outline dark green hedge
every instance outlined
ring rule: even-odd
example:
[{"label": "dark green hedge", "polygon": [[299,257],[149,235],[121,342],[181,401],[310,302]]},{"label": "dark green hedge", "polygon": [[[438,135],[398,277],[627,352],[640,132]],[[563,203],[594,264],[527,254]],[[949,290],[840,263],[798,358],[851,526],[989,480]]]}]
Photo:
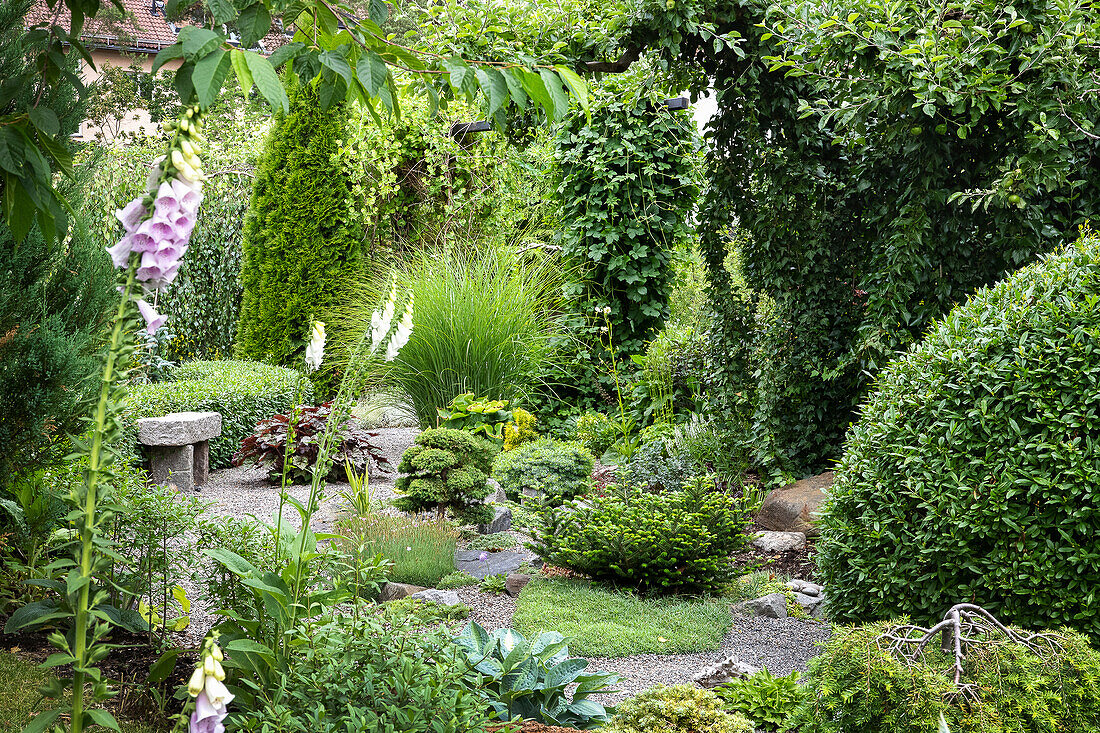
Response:
[{"label": "dark green hedge", "polygon": [[975,602],[1013,623],[1028,627],[1072,626],[1100,640],[1100,556],[1095,545],[1100,527],[1100,240],[1088,233],[1075,244],[978,293],[936,325],[926,339],[885,370],[850,435],[821,524],[818,562],[829,590],[831,615],[841,621],[889,618],[903,613],[928,621],[959,601]]},{"label": "dark green hedge", "polygon": [[298,401],[308,404],[313,396],[310,380],[294,370],[247,361],[198,361],[182,365],[174,374],[174,381],[131,387],[128,405],[125,412],[128,435],[127,446],[136,451],[136,419],[143,417],[154,417],[176,412],[191,411],[215,411],[221,413],[223,420],[222,436],[210,442],[211,469],[231,466],[230,459],[244,438],[251,434],[258,422],[290,408]]}]

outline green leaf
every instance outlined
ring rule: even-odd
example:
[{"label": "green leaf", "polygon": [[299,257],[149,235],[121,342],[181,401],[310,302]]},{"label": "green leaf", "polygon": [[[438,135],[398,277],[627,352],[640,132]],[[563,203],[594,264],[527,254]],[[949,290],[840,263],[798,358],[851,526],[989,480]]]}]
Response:
[{"label": "green leaf", "polygon": [[248,68],[252,75],[255,85],[270,106],[275,110],[281,110],[285,115],[289,110],[289,100],[274,68],[268,60],[253,52],[244,51],[245,58]]},{"label": "green leaf", "polygon": [[553,71],[546,69],[540,69],[539,73],[550,96],[553,102],[552,116],[554,120],[559,120],[564,117],[568,110],[569,104],[569,98],[564,89],[561,77]]},{"label": "green leaf", "polygon": [[558,65],[555,67],[567,87],[569,88],[573,96],[589,118],[591,119],[590,105],[587,84],[578,74],[571,69],[562,65]]},{"label": "green leaf", "polygon": [[519,69],[519,75],[525,92],[529,95],[533,102],[545,110],[548,118],[554,118],[554,101],[547,90],[541,75],[524,69]]},{"label": "green leaf", "polygon": [[60,132],[60,128],[57,116],[51,109],[44,107],[34,107],[29,110],[29,115],[32,122],[39,131],[50,137],[56,136]]},{"label": "green leaf", "polygon": [[301,54],[306,48],[305,44],[300,42],[293,42],[280,47],[268,57],[268,61],[273,68],[277,69],[290,60]]},{"label": "green leaf", "polygon": [[[238,17],[236,25],[241,34],[241,45],[245,48],[251,48],[270,31],[272,23],[271,16],[267,8],[261,1],[243,9]],[[286,46],[277,48],[276,53]]]},{"label": "green leaf", "polygon": [[369,9],[369,14],[370,20],[379,26],[383,25],[389,19],[389,9],[385,0],[370,0]]},{"label": "green leaf", "polygon": [[220,25],[227,24],[234,20],[237,16],[237,10],[232,1],[233,0],[206,0],[207,5],[213,14],[215,24]]},{"label": "green leaf", "polygon": [[231,57],[224,49],[218,48],[212,52],[196,62],[192,76],[192,84],[203,108],[207,108],[217,99],[231,66]]},{"label": "green leaf", "polygon": [[1,126],[0,131],[0,168],[17,175],[22,173],[25,155],[25,144],[23,138],[11,126]]},{"label": "green leaf", "polygon": [[89,710],[85,713],[86,717],[93,723],[100,726],[108,728],[115,731],[120,731],[119,726],[113,715],[105,709],[99,708]]},{"label": "green leaf", "polygon": [[230,52],[232,65],[243,94],[247,97],[250,92],[253,85],[252,75],[249,69],[243,53],[239,49],[234,49]]},{"label": "green leaf", "polygon": [[490,67],[483,67],[477,66],[474,70],[479,83],[489,102],[489,115],[495,114],[509,99],[509,90],[504,75],[497,69]]},{"label": "green leaf", "polygon": [[166,680],[171,675],[175,668],[178,657],[181,650],[177,649],[172,649],[161,655],[151,666],[147,680],[147,684],[152,685],[156,685]]},{"label": "green leaf", "polygon": [[36,716],[33,721],[24,728],[21,733],[41,733],[51,726],[61,713],[61,709],[54,709],[45,711]]},{"label": "green leaf", "polygon": [[194,62],[205,57],[222,44],[223,40],[220,35],[211,30],[194,26],[187,25],[182,28],[178,36],[179,42],[182,46],[183,57]]},{"label": "green leaf", "polygon": [[[59,602],[55,599],[46,599],[23,606],[15,611],[7,620],[4,627],[4,633],[12,633],[26,627],[44,624],[57,618],[68,617],[67,611],[59,610]],[[29,210],[33,212],[33,206],[29,206]]]},{"label": "green leaf", "polygon": [[364,88],[372,98],[377,98],[384,87],[389,74],[389,68],[378,54],[368,50],[362,54],[357,64],[357,76]]},{"label": "green leaf", "polygon": [[242,577],[258,574],[257,568],[250,563],[238,554],[224,548],[218,547],[203,550],[203,554],[208,556],[220,563],[229,570],[235,574]]},{"label": "green leaf", "polygon": [[448,71],[450,84],[456,94],[464,93],[468,82],[472,78],[473,73],[469,66],[459,57],[455,56],[442,62],[444,68]]},{"label": "green leaf", "polygon": [[345,83],[349,86],[353,83],[353,72],[345,57],[339,51],[333,50],[322,52],[319,56],[319,60],[322,65],[330,69],[344,79]]},{"label": "green leaf", "polygon": [[239,652],[247,654],[255,654],[261,657],[270,663],[274,661],[275,656],[273,651],[268,647],[251,639],[243,638],[231,641],[225,644],[223,648],[227,651],[232,652]]}]

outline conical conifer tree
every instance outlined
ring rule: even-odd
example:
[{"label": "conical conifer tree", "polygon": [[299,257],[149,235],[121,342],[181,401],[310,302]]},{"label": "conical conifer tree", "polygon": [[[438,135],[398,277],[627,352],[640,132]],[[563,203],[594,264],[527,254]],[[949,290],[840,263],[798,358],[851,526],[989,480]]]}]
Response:
[{"label": "conical conifer tree", "polygon": [[[301,366],[313,319],[324,319],[328,308],[335,304],[360,270],[362,225],[354,209],[349,184],[341,164],[340,149],[347,130],[347,112],[341,105],[322,110],[315,90],[308,85],[294,91],[290,111],[275,126],[258,169],[252,197],[243,232],[242,284],[244,289],[236,347],[240,357],[285,366]],[[324,368],[314,380],[320,396],[331,390],[333,370]]]}]

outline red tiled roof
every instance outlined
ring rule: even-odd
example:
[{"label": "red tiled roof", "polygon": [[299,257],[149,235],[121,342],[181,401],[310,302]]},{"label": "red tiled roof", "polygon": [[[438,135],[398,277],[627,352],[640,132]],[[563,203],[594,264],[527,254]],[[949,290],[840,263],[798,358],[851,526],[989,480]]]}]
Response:
[{"label": "red tiled roof", "polygon": [[[127,14],[123,20],[117,20],[117,10],[111,3],[103,3],[97,17],[86,22],[80,38],[86,45],[93,48],[108,48],[137,53],[154,53],[175,43],[180,23],[171,23],[165,19],[162,2],[157,2],[154,12],[154,0],[121,0]],[[50,23],[55,17],[45,0],[36,0],[25,17],[25,25],[30,26],[40,23]],[[261,51],[266,55],[290,41],[278,28],[278,23],[274,23],[271,32],[260,41]],[[61,10],[57,24],[67,27],[69,23],[68,11],[62,0],[57,0]]]}]

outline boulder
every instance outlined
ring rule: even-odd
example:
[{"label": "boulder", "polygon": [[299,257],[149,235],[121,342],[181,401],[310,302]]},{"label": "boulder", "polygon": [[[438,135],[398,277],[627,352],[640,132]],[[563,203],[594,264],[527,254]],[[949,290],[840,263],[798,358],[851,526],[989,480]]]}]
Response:
[{"label": "boulder", "polygon": [[733,610],[751,616],[761,616],[770,618],[783,619],[787,618],[787,599],[784,593],[773,593],[761,597],[743,602],[735,605]]},{"label": "boulder", "polygon": [[[460,550],[455,552],[455,560],[456,570],[464,571],[479,579],[483,579],[490,575],[507,574],[517,570],[524,561],[525,555],[516,551],[482,552],[474,550]],[[486,559],[480,559],[483,554]]]},{"label": "boulder", "polygon": [[383,602],[401,599],[429,589],[424,587],[408,584],[390,582],[386,582],[382,587],[381,592],[381,599]]},{"label": "boulder", "polygon": [[492,534],[509,530],[512,523],[512,512],[510,508],[496,506],[494,509],[494,518],[487,524],[478,525],[477,531],[483,535]]},{"label": "boulder", "polygon": [[798,481],[787,486],[771,491],[765,499],[757,517],[759,524],[769,530],[780,532],[800,532],[809,537],[815,537],[819,533],[813,523],[833,481],[833,472],[829,471],[822,474]]},{"label": "boulder", "polygon": [[801,532],[785,532],[763,531],[757,533],[751,542],[752,546],[764,552],[771,553],[777,553],[801,550],[806,546],[806,535]]},{"label": "boulder", "polygon": [[824,587],[818,584],[807,581],[797,579],[793,579],[786,584],[787,588],[797,593],[801,593],[808,596],[818,597],[823,595]]},{"label": "boulder", "polygon": [[431,602],[447,606],[455,606],[461,604],[458,594],[452,590],[427,589],[412,594],[408,597],[428,602]]},{"label": "boulder", "polygon": [[825,599],[820,596],[811,596],[796,592],[794,595],[794,600],[808,612],[812,615],[813,611],[823,604]]},{"label": "boulder", "polygon": [[490,494],[486,501],[497,504],[504,503],[507,499],[505,493],[499,482],[492,478],[486,479],[490,489]]},{"label": "boulder", "polygon": [[705,667],[692,678],[695,684],[704,688],[713,688],[740,678],[746,678],[758,673],[761,669],[742,661],[736,655],[730,655],[713,665]]},{"label": "boulder", "polygon": [[512,597],[517,597],[523,589],[531,580],[532,576],[528,574],[513,573],[509,573],[506,579],[505,588],[508,595]]}]

